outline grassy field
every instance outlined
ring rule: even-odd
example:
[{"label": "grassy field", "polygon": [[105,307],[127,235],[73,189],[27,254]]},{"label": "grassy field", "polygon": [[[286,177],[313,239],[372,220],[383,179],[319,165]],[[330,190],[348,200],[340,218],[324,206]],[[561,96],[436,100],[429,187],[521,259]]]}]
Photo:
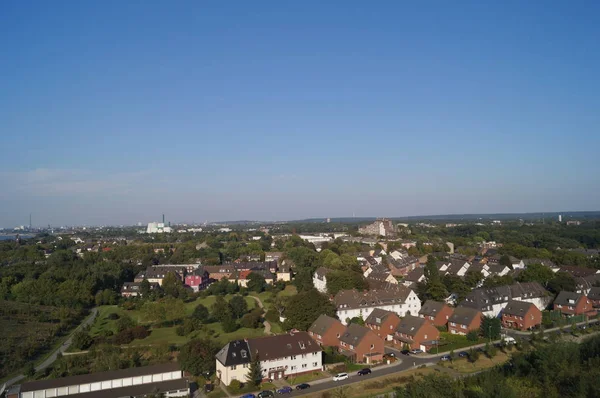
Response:
[{"label": "grassy field", "polygon": [[291,385],[295,385],[303,383],[309,383],[315,380],[317,380],[330,377],[330,375],[320,371],[316,371],[309,374],[305,374],[295,377],[290,377],[289,376],[288,381]]},{"label": "grassy field", "polygon": [[[476,341],[471,341],[466,338],[466,336],[453,334],[446,332],[440,332],[440,341],[439,352],[454,351],[462,350],[474,345],[485,343],[487,339],[480,338]],[[434,347],[431,352],[436,353],[436,347]]]},{"label": "grassy field", "polygon": [[[55,307],[33,305],[9,301],[0,301],[0,329],[2,333],[2,339],[0,343],[0,379],[3,379],[21,368],[30,360],[39,360],[45,356],[65,339],[70,330],[78,325],[79,321],[76,317],[76,312],[68,309]],[[60,326],[62,321],[64,326]]]},{"label": "grassy field", "polygon": [[[169,344],[181,345],[194,338],[210,337],[224,344],[230,340],[257,337],[264,335],[264,329],[250,329],[242,328],[230,333],[224,333],[219,323],[206,324],[203,330],[196,331],[187,336],[177,336],[175,327],[156,328],[152,327],[150,335],[146,338],[141,340],[135,340],[129,345],[134,346]],[[117,306],[103,306],[98,307],[99,313],[97,318],[91,329],[91,335],[95,336],[108,330],[117,333],[116,320],[108,319],[109,314],[116,313],[120,317],[126,315],[130,317],[140,324],[150,324],[145,322],[139,310],[125,310]],[[185,304],[187,314],[190,316],[194,309],[197,305],[202,304],[210,309],[216,300],[216,296],[210,296],[205,298],[201,298],[189,303]],[[250,309],[255,307],[256,300],[248,295],[245,299]],[[226,300],[230,300],[233,296],[225,296]]]},{"label": "grassy field", "polygon": [[497,355],[490,359],[482,353],[477,361],[472,363],[466,358],[455,359],[451,362],[448,361],[440,362],[439,366],[454,370],[460,373],[473,373],[496,366],[505,362],[510,358],[509,354],[498,351]]}]

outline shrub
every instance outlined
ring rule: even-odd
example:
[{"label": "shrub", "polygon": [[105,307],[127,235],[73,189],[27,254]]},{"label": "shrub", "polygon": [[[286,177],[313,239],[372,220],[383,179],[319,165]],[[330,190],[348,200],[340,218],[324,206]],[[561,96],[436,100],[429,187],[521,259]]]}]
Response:
[{"label": "shrub", "polygon": [[135,340],[136,339],[143,339],[147,337],[150,334],[148,330],[143,326],[137,326],[133,328],[130,329]]},{"label": "shrub", "polygon": [[265,315],[265,319],[271,323],[278,323],[279,321],[279,314],[277,311],[273,310],[269,310]]},{"label": "shrub", "polygon": [[127,329],[120,332],[116,335],[114,336],[113,340],[114,344],[121,345],[123,345],[131,343],[134,339],[134,337],[131,329]]},{"label": "shrub", "polygon": [[478,339],[478,332],[474,330],[470,331],[469,331],[466,336],[467,340],[472,341],[477,341]]},{"label": "shrub", "polygon": [[228,387],[233,392],[238,392],[242,387],[242,383],[238,380],[232,380]]},{"label": "shrub", "polygon": [[175,331],[178,336],[183,336],[185,335],[185,331],[183,326],[181,325],[180,325],[176,327]]},{"label": "shrub", "polygon": [[110,313],[107,317],[107,319],[112,320],[116,320],[120,318],[120,316],[116,313],[112,312],[114,313]]}]

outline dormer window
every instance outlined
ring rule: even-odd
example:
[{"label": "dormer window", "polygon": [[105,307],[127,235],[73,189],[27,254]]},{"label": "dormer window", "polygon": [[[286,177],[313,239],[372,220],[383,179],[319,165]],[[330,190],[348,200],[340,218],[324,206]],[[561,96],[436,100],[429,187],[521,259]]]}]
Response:
[{"label": "dormer window", "polygon": [[241,350],[241,356],[242,358],[246,358],[247,356],[247,352],[245,350]]}]

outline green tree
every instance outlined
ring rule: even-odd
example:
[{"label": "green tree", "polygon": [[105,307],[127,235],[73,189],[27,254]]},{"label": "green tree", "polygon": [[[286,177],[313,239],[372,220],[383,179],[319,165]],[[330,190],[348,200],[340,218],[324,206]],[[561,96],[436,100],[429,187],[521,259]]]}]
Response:
[{"label": "green tree", "polygon": [[478,332],[479,331],[473,330],[472,330],[468,332],[466,336],[467,340],[472,341],[476,341],[479,339]]},{"label": "green tree", "polygon": [[437,280],[427,284],[426,297],[436,301],[442,301],[447,298],[449,294],[445,287],[443,283]]},{"label": "green tree", "polygon": [[217,296],[215,302],[212,307],[211,315],[212,319],[218,320],[220,322],[231,316],[230,309],[228,304],[225,300],[223,296]]},{"label": "green tree", "polygon": [[73,335],[72,344],[76,349],[81,350],[85,350],[90,347],[93,341],[88,332],[88,328],[83,328],[78,331]]},{"label": "green tree", "polygon": [[471,289],[476,287],[484,278],[483,274],[479,271],[475,271],[471,270],[472,271],[467,271],[464,277],[465,284]]},{"label": "green tree", "polygon": [[229,316],[227,317],[221,321],[221,325],[225,333],[231,333],[237,330],[239,326],[237,322],[233,317]]},{"label": "green tree", "polygon": [[436,261],[434,256],[428,256],[427,262],[424,269],[424,274],[426,282],[428,285],[432,283],[440,281],[439,271],[437,266]]},{"label": "green tree", "polygon": [[363,326],[365,325],[365,322],[363,318],[361,317],[354,317],[352,318],[351,318],[349,323],[354,323]]},{"label": "green tree", "polygon": [[248,279],[247,286],[250,291],[258,292],[259,293],[265,290],[266,284],[265,278],[263,276],[256,272],[252,272],[248,275]]},{"label": "green tree", "polygon": [[481,333],[484,338],[489,339],[496,340],[500,338],[501,332],[501,322],[499,318],[495,317],[484,316],[482,319],[481,328]]},{"label": "green tree", "polygon": [[31,377],[35,375],[35,368],[33,362],[29,361],[31,362],[28,362],[25,368],[24,373],[26,376]]},{"label": "green tree", "polygon": [[248,312],[248,306],[246,301],[241,295],[236,295],[229,301],[229,305],[231,313],[236,319],[238,319]]},{"label": "green tree", "polygon": [[553,279],[555,275],[553,271],[548,267],[541,264],[530,264],[523,270],[518,274],[517,279],[520,282],[537,282],[543,285],[543,286],[547,286],[548,282]]},{"label": "green tree", "polygon": [[192,318],[193,318],[203,323],[206,323],[210,316],[208,308],[202,304],[198,304],[195,308],[192,314]]},{"label": "green tree", "polygon": [[354,289],[361,290],[365,290],[369,287],[367,282],[361,273],[345,271],[340,271],[336,270],[328,273],[327,276],[327,282],[326,287],[329,294],[333,295],[337,294],[341,290]]},{"label": "green tree", "polygon": [[164,278],[161,286],[163,291],[167,295],[175,298],[179,297],[179,291],[181,284],[181,282],[175,274],[174,272],[168,272]]},{"label": "green tree", "polygon": [[261,384],[263,378],[263,374],[258,353],[256,353],[253,360],[250,364],[249,370],[246,379],[248,382],[250,384],[257,387]]},{"label": "green tree", "polygon": [[145,279],[141,282],[140,287],[140,292],[142,297],[148,297],[149,294],[151,290],[151,286],[149,281],[146,279]]},{"label": "green tree", "polygon": [[287,329],[307,330],[318,317],[323,314],[335,317],[336,311],[335,307],[331,301],[324,295],[319,293],[315,288],[305,292],[301,292],[290,298],[286,310],[286,320],[283,326]]},{"label": "green tree", "polygon": [[570,291],[572,292],[576,290],[576,283],[574,277],[570,274],[566,272],[557,272],[552,280],[548,281],[547,289],[556,294],[557,294],[561,291]]},{"label": "green tree", "polygon": [[501,256],[499,260],[499,264],[505,266],[510,267],[512,266],[512,262],[509,256],[505,254]]},{"label": "green tree", "polygon": [[212,340],[205,338],[203,339],[194,339],[183,345],[178,356],[178,362],[180,363],[183,370],[187,371],[196,376],[204,375],[207,373],[212,374],[215,370],[215,362],[214,358],[220,347],[216,345],[216,342]]}]

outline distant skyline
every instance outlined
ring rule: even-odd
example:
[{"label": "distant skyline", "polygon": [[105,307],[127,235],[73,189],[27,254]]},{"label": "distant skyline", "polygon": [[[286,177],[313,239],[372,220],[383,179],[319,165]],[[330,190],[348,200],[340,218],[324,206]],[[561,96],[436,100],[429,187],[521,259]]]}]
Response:
[{"label": "distant skyline", "polygon": [[280,3],[167,1],[81,2],[0,2],[0,219],[0,227],[27,225],[32,212],[34,225],[116,225],[159,221],[164,213],[169,221],[288,220],[312,218],[449,214],[596,211],[600,202],[600,94],[600,25],[600,2],[458,2],[427,1],[414,4],[392,1],[370,3],[351,1]]}]

